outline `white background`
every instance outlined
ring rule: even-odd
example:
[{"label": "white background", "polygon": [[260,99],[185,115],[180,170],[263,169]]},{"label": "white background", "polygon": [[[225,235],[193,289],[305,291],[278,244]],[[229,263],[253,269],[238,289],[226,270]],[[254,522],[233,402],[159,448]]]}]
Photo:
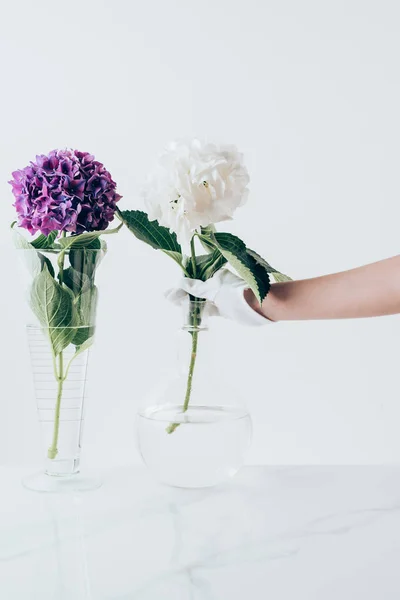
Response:
[{"label": "white background", "polygon": [[[22,311],[24,301],[8,227],[15,215],[8,181],[11,171],[25,166],[36,154],[67,146],[93,152],[118,181],[122,208],[140,207],[139,189],[164,145],[173,138],[195,135],[219,142],[235,143],[244,153],[251,176],[251,193],[248,205],[239,211],[231,228],[274,265],[298,279],[341,270],[399,253],[400,80],[398,66],[400,47],[400,12],[396,1],[337,0],[333,1],[185,0],[30,2],[12,1],[1,7],[1,139],[0,176],[2,199],[0,247],[1,275],[1,338],[0,463],[34,462],[41,456]],[[278,324],[255,331],[224,322],[214,324],[220,333],[222,369],[230,374],[248,402],[254,421],[254,442],[248,462],[270,464],[391,463],[400,460],[399,346],[400,322],[398,317],[358,321]],[[176,265],[124,232],[109,241],[110,251],[99,275],[102,294],[97,342],[92,358],[90,398],[84,451],[89,462],[109,465],[139,461],[133,434],[134,415],[141,398],[171,353],[174,329],[180,319],[163,299],[163,292],[178,275]]]}]

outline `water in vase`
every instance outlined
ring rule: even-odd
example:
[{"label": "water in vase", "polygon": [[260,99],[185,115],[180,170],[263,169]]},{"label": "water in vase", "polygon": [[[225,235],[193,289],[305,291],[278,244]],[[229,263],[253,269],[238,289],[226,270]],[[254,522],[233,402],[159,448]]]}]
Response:
[{"label": "water in vase", "polygon": [[[171,485],[192,488],[212,486],[225,480],[235,474],[242,464],[251,440],[251,418],[245,409],[228,406],[204,406],[194,405],[185,412],[182,411],[183,405],[167,405],[148,408],[138,413],[138,438],[139,448],[144,461],[148,467],[159,480]],[[174,431],[169,434],[167,430],[174,423]]]}]

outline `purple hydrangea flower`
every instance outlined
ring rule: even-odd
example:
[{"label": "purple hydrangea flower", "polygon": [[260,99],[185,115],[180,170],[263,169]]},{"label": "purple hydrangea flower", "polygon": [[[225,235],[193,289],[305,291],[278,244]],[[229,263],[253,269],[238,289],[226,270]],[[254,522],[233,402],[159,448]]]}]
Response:
[{"label": "purple hydrangea flower", "polygon": [[13,179],[9,182],[16,200],[14,205],[18,214],[18,225],[26,229],[33,235],[38,231],[47,236],[52,231],[64,231],[78,234],[84,232],[96,230],[104,230],[113,219],[116,208],[116,204],[121,197],[116,191],[116,184],[102,163],[95,160],[93,155],[75,150],[52,150],[48,156],[42,155],[36,157],[36,161],[23,169],[12,173]]}]

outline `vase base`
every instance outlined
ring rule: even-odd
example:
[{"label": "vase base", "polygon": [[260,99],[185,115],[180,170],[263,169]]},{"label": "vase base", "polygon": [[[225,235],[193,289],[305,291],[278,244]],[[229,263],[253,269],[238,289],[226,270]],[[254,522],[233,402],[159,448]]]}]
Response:
[{"label": "vase base", "polygon": [[39,472],[27,476],[22,480],[22,484],[27,490],[44,493],[72,493],[92,491],[98,489],[102,486],[102,479],[89,475],[83,475],[79,473],[68,476],[55,476],[49,475],[43,472]]}]

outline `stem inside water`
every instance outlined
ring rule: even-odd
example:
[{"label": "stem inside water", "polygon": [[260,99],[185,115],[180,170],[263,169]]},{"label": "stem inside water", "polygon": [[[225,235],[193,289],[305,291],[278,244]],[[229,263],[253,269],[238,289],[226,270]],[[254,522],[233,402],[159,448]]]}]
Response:
[{"label": "stem inside water", "polygon": [[55,459],[58,453],[58,447],[59,426],[61,405],[61,401],[64,381],[65,381],[63,369],[63,355],[62,351],[59,355],[59,366],[57,376],[58,385],[57,390],[57,394],[55,411],[54,422],[53,436],[52,443],[48,450],[48,459]]},{"label": "stem inside water", "polygon": [[183,408],[183,412],[187,411],[190,399],[192,388],[192,383],[194,371],[195,364],[197,355],[198,331],[193,331],[195,332],[191,332],[192,336],[192,350],[187,382],[187,386],[184,404]]},{"label": "stem inside water", "polygon": [[[62,250],[59,255],[58,258],[57,262],[59,267],[59,272],[58,277],[60,285],[63,285],[64,266],[65,254],[66,250]],[[65,238],[66,237],[66,233],[64,230],[61,235],[61,237]]]},{"label": "stem inside water", "polygon": [[[193,304],[193,312],[190,313],[190,325],[194,328],[190,333],[192,337],[192,343],[191,356],[187,381],[185,398],[182,411],[184,414],[188,409],[191,396],[193,378],[197,355],[199,326],[201,322],[201,306],[199,300],[191,295],[189,297],[189,302],[197,301],[200,304]],[[196,260],[194,239],[194,235],[191,241],[191,257],[193,276],[196,279]],[[179,427],[180,423],[174,423],[170,424],[166,429],[167,433],[171,434]]]},{"label": "stem inside water", "polygon": [[[63,354],[61,351],[59,355],[59,364],[57,372],[56,359],[53,350],[53,364],[55,377],[58,383],[57,388],[57,393],[55,410],[53,436],[52,443],[48,450],[48,459],[55,459],[58,453],[58,449],[59,425],[63,384],[66,378],[66,373],[64,376]],[[61,251],[58,260],[59,272],[58,277],[60,285],[63,285],[64,264],[65,256],[65,251]],[[66,231],[62,232],[62,237],[66,237]]]}]

